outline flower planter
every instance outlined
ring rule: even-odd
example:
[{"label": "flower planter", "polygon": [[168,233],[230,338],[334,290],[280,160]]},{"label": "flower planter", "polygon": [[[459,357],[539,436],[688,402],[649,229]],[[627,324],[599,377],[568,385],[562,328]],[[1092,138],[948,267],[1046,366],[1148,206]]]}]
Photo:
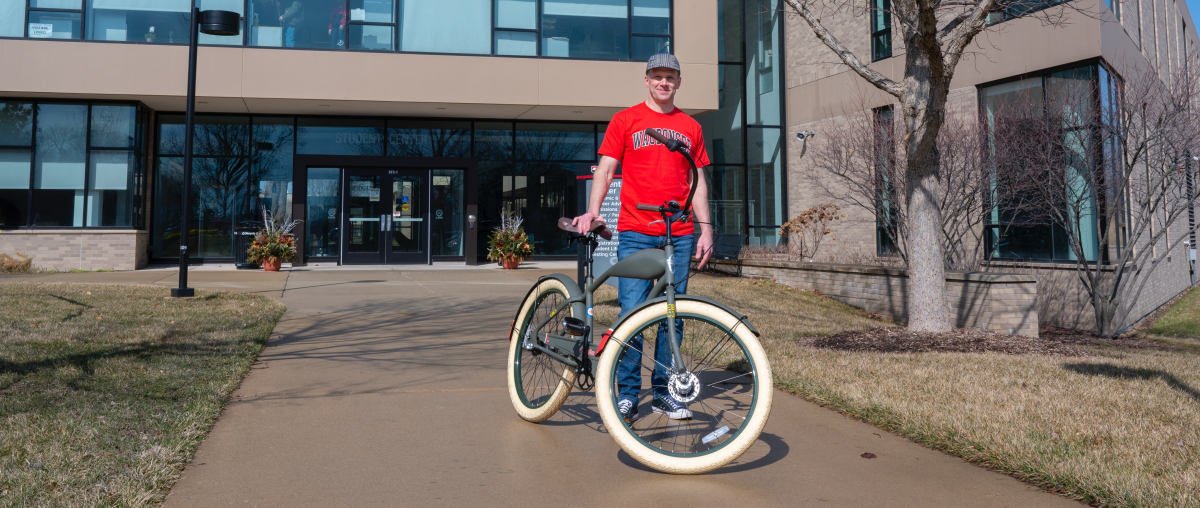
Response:
[{"label": "flower planter", "polygon": [[502,258],[501,262],[504,269],[508,270],[512,270],[517,269],[521,262],[520,258],[513,256]]},{"label": "flower planter", "polygon": [[279,271],[282,263],[282,259],[277,257],[264,259],[262,265],[264,270],[270,272]]}]

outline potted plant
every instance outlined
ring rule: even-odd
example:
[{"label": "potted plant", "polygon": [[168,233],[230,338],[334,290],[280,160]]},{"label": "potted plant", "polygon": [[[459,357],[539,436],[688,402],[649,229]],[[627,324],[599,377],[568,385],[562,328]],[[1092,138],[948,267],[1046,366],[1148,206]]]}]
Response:
[{"label": "potted plant", "polygon": [[149,29],[148,33],[145,34],[146,42],[153,42],[156,38],[155,29],[152,25]]},{"label": "potted plant", "polygon": [[521,227],[523,220],[513,212],[501,211],[501,225],[492,232],[489,241],[489,248],[488,259],[492,261],[499,261],[505,269],[516,269],[522,261],[531,256],[533,252],[528,236]]},{"label": "potted plant", "polygon": [[261,265],[265,271],[278,271],[283,261],[293,262],[297,259],[295,241],[290,231],[300,222],[281,215],[271,216],[263,206],[262,211],[264,223],[263,228],[259,230],[247,251],[248,255],[247,260]]}]

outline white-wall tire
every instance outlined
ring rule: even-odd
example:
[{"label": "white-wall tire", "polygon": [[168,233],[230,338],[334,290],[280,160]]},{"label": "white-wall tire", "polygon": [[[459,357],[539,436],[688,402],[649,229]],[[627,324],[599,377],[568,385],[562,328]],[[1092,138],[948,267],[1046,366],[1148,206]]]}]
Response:
[{"label": "white-wall tire", "polygon": [[[668,309],[665,301],[640,310],[623,321],[613,333],[599,360],[596,377],[596,395],[599,412],[606,428],[622,449],[640,463],[660,471],[675,474],[699,474],[720,468],[739,457],[757,441],[770,413],[773,391],[773,378],[765,351],[753,333],[734,315],[718,306],[698,300],[680,299],[675,303],[678,317],[719,330],[735,339],[742,353],[750,363],[747,376],[753,379],[742,383],[753,386],[752,408],[746,412],[740,426],[724,441],[713,441],[718,447],[703,451],[700,444],[695,444],[696,452],[682,455],[656,447],[624,422],[617,409],[615,393],[618,388],[614,379],[616,368],[626,340],[639,330],[665,321]],[[697,432],[704,432],[705,417],[718,419],[713,425],[720,424],[721,416],[734,422],[733,411],[715,411],[716,417],[707,415],[697,416]],[[688,347],[687,333],[697,325],[684,325],[684,347]],[[694,401],[690,407],[706,410]],[[738,371],[722,370],[720,376]],[[712,397],[723,393],[713,388]],[[747,392],[726,392],[722,395]],[[641,422],[650,416],[643,414]]]},{"label": "white-wall tire", "polygon": [[[536,356],[522,347],[527,328],[537,326],[538,322],[561,302],[569,298],[570,293],[565,285],[557,279],[548,278],[539,282],[522,303],[510,339],[506,371],[510,397],[514,407],[522,419],[536,423],[548,419],[559,410],[569,395],[576,376],[574,368],[556,361],[543,354]],[[568,306],[562,311],[575,318],[572,306]],[[561,319],[556,319],[547,326],[561,326]],[[530,381],[537,381],[532,387]],[[549,307],[545,304],[553,302]]]}]

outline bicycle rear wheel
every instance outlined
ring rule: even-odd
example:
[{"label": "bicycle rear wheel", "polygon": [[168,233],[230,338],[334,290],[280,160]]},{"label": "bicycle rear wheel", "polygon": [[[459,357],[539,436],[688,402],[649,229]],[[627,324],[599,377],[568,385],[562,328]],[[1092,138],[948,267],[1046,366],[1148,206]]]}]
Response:
[{"label": "bicycle rear wheel", "polygon": [[[568,305],[556,314],[556,309],[570,296],[567,287],[557,279],[550,278],[541,281],[523,302],[510,338],[507,373],[511,401],[521,418],[534,423],[546,420],[559,410],[570,392],[577,375],[574,368],[559,362],[537,350],[524,348],[526,342],[546,333],[565,335],[561,317],[573,316],[572,306]],[[541,323],[551,316],[555,317],[542,328],[534,329]]]},{"label": "bicycle rear wheel", "polygon": [[[608,431],[625,451],[641,463],[661,471],[677,474],[698,474],[719,468],[739,457],[756,441],[769,415],[772,401],[772,376],[765,352],[755,336],[736,316],[715,305],[697,300],[678,299],[676,303],[678,313],[673,320],[668,318],[666,301],[645,308],[628,317],[614,332],[600,359],[596,379],[596,395],[601,416]],[[676,374],[666,353],[664,362],[654,358],[659,340],[665,345],[669,320],[677,323],[687,374]],[[692,412],[691,419],[670,419],[666,413],[654,411],[654,398],[668,396],[687,407]],[[616,407],[621,397],[636,397],[640,418],[631,423],[624,421]],[[618,367],[623,361],[633,368],[623,375]]]}]

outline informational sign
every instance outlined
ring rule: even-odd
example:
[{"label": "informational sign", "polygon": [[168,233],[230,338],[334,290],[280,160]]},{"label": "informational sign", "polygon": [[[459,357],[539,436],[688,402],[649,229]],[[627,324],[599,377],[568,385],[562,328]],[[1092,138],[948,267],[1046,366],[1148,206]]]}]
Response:
[{"label": "informational sign", "polygon": [[29,38],[51,38],[53,35],[53,24],[31,23],[29,25]]},{"label": "informational sign", "polygon": [[[601,205],[600,214],[605,221],[608,229],[612,232],[612,239],[607,241],[601,239],[593,257],[594,261],[593,268],[595,276],[599,277],[618,261],[617,256],[617,248],[619,244],[618,222],[620,210],[620,195],[622,182],[619,165],[615,176]],[[580,165],[576,177],[583,181],[583,193],[580,198],[580,214],[586,211],[592,190],[593,176],[596,165]],[[605,283],[615,287],[617,283],[617,278],[611,278]]]},{"label": "informational sign", "polygon": [[403,212],[404,211],[409,211],[410,207],[410,205],[408,204],[403,204],[401,208]]},{"label": "informational sign", "polygon": [[451,186],[451,176],[432,176],[432,186]]},{"label": "informational sign", "polygon": [[369,192],[368,196],[370,201],[380,201],[380,188],[369,188]]},{"label": "informational sign", "polygon": [[368,197],[371,191],[370,182],[366,181],[350,181],[350,197]]}]

